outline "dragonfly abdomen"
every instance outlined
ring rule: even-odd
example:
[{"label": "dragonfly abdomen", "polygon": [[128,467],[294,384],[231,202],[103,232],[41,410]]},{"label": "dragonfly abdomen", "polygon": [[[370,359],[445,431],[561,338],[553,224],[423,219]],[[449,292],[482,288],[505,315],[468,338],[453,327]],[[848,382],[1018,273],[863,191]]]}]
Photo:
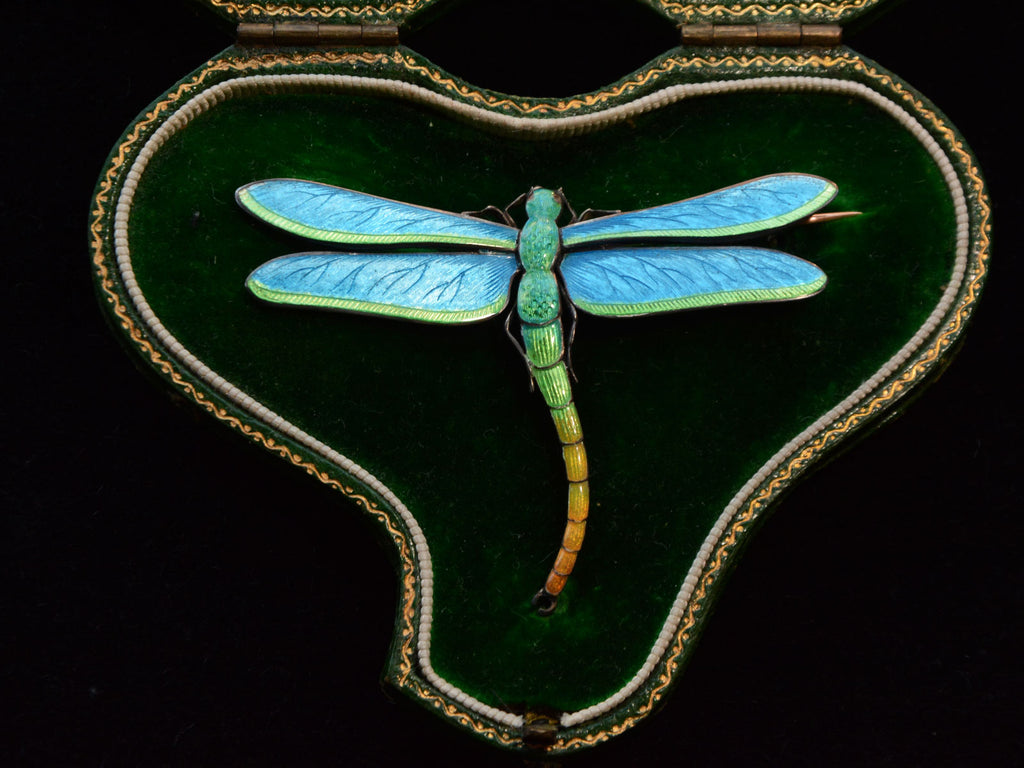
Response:
[{"label": "dragonfly abdomen", "polygon": [[543,587],[534,598],[534,604],[543,616],[551,613],[572,572],[585,535],[589,506],[588,468],[581,425],[573,398],[565,357],[564,339],[560,320],[557,316],[543,325],[522,324],[522,331],[528,363],[535,381],[550,410],[562,448],[568,483],[568,507],[566,524],[560,548]]}]

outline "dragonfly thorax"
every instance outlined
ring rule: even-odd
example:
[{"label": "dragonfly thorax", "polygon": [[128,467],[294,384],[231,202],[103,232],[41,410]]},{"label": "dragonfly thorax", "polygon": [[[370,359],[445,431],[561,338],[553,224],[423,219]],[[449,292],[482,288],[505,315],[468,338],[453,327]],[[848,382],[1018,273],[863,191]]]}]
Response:
[{"label": "dragonfly thorax", "polygon": [[553,273],[547,270],[527,270],[520,280],[517,299],[517,310],[520,318],[525,324],[540,325],[552,322],[558,318],[560,310],[559,290],[557,281]]},{"label": "dragonfly thorax", "polygon": [[550,190],[535,188],[530,193],[526,202],[526,210],[529,218],[521,231],[517,251],[520,262],[525,270],[551,270],[556,262],[560,248],[560,236],[557,219],[561,212],[562,205],[560,197]]}]

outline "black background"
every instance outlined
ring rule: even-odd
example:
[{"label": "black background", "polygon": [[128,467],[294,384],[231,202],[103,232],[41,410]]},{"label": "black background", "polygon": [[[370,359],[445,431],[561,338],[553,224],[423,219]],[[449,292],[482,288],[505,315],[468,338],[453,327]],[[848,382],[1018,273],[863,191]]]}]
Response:
[{"label": "black background", "polygon": [[[396,591],[387,549],[339,497],[152,385],[108,328],[93,295],[86,231],[91,193],[110,147],[139,111],[178,79],[231,42],[210,16],[181,3],[42,4],[21,0],[6,12],[3,293],[5,339],[0,632],[0,764],[90,766],[518,764],[523,760],[482,745],[379,686],[394,617]],[[905,78],[937,103],[970,141],[988,178],[995,211],[995,247],[990,280],[957,360],[908,412],[797,487],[762,530],[730,584],[687,672],[662,710],[632,732],[564,763],[571,765],[639,765],[662,759],[694,765],[1018,765],[1022,758],[1022,567],[1018,307],[1020,225],[1018,88],[1007,26],[966,5],[956,17],[936,3],[919,0],[901,5],[846,42]],[[412,47],[475,84],[521,93],[561,95],[601,87],[672,45],[672,29],[616,18],[611,2],[557,4],[471,4],[406,39]]]}]

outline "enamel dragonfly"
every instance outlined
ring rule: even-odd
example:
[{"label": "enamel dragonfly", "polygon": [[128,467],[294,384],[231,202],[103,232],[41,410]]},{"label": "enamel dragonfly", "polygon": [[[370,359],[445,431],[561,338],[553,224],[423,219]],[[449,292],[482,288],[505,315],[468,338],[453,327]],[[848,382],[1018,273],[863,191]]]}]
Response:
[{"label": "enamel dragonfly", "polygon": [[[490,318],[506,310],[514,287],[521,344],[511,335],[550,411],[561,446],[568,483],[567,518],[561,544],[545,582],[531,601],[541,615],[551,615],[581,552],[589,511],[588,466],[581,425],[573,397],[568,358],[577,309],[592,315],[626,317],[730,304],[790,300],[810,296],[823,289],[827,277],[817,265],[780,251],[735,243],[792,225],[843,214],[815,214],[835,197],[837,185],[819,177],[794,172],[762,177],[682,201],[636,211],[576,217],[561,192],[536,187],[524,195],[527,220],[519,230],[507,210],[494,209],[505,223],[417,206],[311,181],[277,178],[249,183],[236,191],[238,205],[262,221],[296,235],[352,251],[311,251],[282,256],[260,265],[246,280],[250,292],[268,302],[356,312],[431,323],[458,324]],[[565,333],[563,311],[573,325]],[[561,227],[558,218],[572,217]]]}]

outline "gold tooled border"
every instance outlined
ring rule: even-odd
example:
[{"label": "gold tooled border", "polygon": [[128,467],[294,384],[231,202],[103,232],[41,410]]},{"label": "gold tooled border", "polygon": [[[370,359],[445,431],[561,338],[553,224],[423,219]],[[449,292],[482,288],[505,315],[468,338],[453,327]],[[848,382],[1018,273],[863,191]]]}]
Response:
[{"label": "gold tooled border", "polygon": [[673,2],[669,0],[652,0],[652,4],[669,16],[685,23],[703,22],[750,23],[762,21],[781,21],[807,19],[827,20],[831,23],[839,23],[859,15],[883,0],[834,0],[830,2],[764,3],[745,3],[735,2],[729,5],[685,2]]},{"label": "gold tooled border", "polygon": [[[668,17],[685,23],[704,22],[782,21],[815,18],[837,23],[847,20],[878,4],[881,0],[840,0],[812,2],[707,4],[666,0],[649,0],[650,4]],[[396,0],[374,4],[355,5],[307,4],[264,2],[249,3],[232,0],[206,0],[210,6],[236,20],[285,18],[362,20],[395,19],[410,15],[434,3],[438,0]]]},{"label": "gold tooled border", "polygon": [[436,0],[396,0],[392,2],[383,2],[376,5],[369,4],[356,6],[332,5],[327,3],[303,5],[282,3],[258,3],[236,2],[232,0],[205,0],[214,8],[237,20],[293,18],[300,19],[342,19],[350,21],[387,19],[395,20],[413,13],[438,1]]},{"label": "gold tooled border", "polygon": [[711,587],[741,535],[788,483],[808,467],[823,451],[900,398],[927,374],[961,331],[975,304],[988,268],[990,241],[990,212],[979,171],[951,128],[901,83],[851,54],[730,56],[682,59],[668,58],[605,91],[553,102],[514,99],[473,89],[401,52],[348,54],[317,52],[304,54],[268,54],[250,59],[220,59],[211,61],[188,80],[171,90],[136,122],[116,148],[98,186],[89,227],[94,263],[101,293],[133,343],[171,383],[216,418],[350,498],[380,520],[396,544],[402,571],[401,643],[397,646],[397,674],[393,681],[449,718],[488,739],[510,747],[519,744],[518,734],[494,726],[430,689],[413,670],[416,588],[415,563],[407,535],[379,505],[306,458],[289,445],[246,424],[181,375],[176,365],[158,350],[139,327],[125,303],[108,266],[106,221],[112,214],[111,199],[131,155],[176,106],[225,73],[314,64],[377,64],[386,59],[413,75],[425,77],[449,97],[498,111],[529,115],[557,114],[590,110],[643,91],[669,72],[702,69],[734,74],[783,67],[822,73],[848,70],[873,83],[925,123],[940,137],[970,186],[972,207],[979,219],[973,229],[978,236],[958,302],[932,340],[896,372],[879,392],[819,434],[763,485],[734,519],[705,567],[653,685],[646,688],[646,698],[626,718],[598,732],[560,738],[549,752],[569,751],[600,743],[633,727],[653,709],[671,685]]}]

